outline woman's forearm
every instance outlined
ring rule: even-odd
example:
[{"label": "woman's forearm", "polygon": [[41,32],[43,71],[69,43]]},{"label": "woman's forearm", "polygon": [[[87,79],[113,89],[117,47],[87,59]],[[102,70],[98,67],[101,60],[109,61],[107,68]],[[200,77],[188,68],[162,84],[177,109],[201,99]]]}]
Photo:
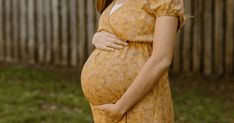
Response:
[{"label": "woman's forearm", "polygon": [[161,60],[157,60],[157,62],[154,58],[150,58],[143,66],[138,74],[130,86],[124,94],[116,103],[119,108],[120,106],[120,110],[123,112],[125,112],[135,104],[144,96],[146,95],[146,93],[150,91],[153,87],[160,79],[164,73],[165,73],[168,68],[170,64],[169,62]]},{"label": "woman's forearm", "polygon": [[153,45],[153,51],[151,56],[143,66],[134,80],[127,90],[122,96],[116,103],[116,106],[119,107],[119,108],[121,112],[125,112],[134,105],[153,88],[155,84],[157,84],[160,79],[165,73],[168,70],[173,58],[173,50],[176,37],[176,31],[178,23],[178,21],[176,17],[166,16],[162,16],[164,17],[158,17],[155,28],[155,37]]}]

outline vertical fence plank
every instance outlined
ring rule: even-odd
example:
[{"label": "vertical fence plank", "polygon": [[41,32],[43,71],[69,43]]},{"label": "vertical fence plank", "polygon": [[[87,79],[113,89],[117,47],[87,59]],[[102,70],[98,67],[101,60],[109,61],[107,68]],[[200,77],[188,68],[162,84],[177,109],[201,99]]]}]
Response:
[{"label": "vertical fence plank", "polygon": [[224,59],[222,52],[223,40],[223,11],[224,7],[223,9],[223,1],[221,0],[215,0],[215,47],[214,45],[215,51],[214,49],[215,53],[215,72],[218,74],[222,74],[223,70],[222,60]]},{"label": "vertical fence plank", "polygon": [[95,15],[96,19],[95,17],[95,23],[96,27],[95,28],[95,33],[97,31],[98,27],[99,20],[100,16],[100,14],[97,10],[96,3],[97,5],[96,1],[97,3],[97,0],[94,0],[95,5],[94,8],[95,13],[96,17]]},{"label": "vertical fence plank", "polygon": [[37,43],[38,41],[37,45],[38,49],[37,51],[38,57],[38,62],[40,63],[44,62],[44,52],[45,48],[44,43],[45,45],[44,38],[44,23],[45,25],[44,20],[44,3],[42,3],[46,1],[43,0],[36,0],[37,4],[36,2],[37,8]]},{"label": "vertical fence plank", "polygon": [[94,6],[93,0],[87,0],[87,8],[86,6],[87,10],[86,11],[88,16],[87,19],[87,24],[88,22],[87,26],[88,32],[87,31],[88,35],[87,41],[88,47],[88,53],[89,55],[92,51],[94,47],[93,47],[92,43],[91,43],[94,32],[94,25],[95,27],[94,23],[95,17],[94,19],[94,14],[95,14],[93,10]]},{"label": "vertical fence plank", "polygon": [[234,60],[233,62],[234,52],[234,36],[233,38],[234,32],[234,13],[233,15],[234,11],[234,1],[232,0],[227,0],[226,13],[226,18],[227,16],[226,23],[226,29],[227,29],[226,33],[226,37],[225,52],[225,72],[229,74],[233,72],[233,68],[234,64],[233,66]]},{"label": "vertical fence plank", "polygon": [[204,37],[205,35],[204,46],[204,74],[211,74],[212,72],[212,30],[213,32],[212,25],[213,25],[212,22],[212,12],[211,14],[212,10],[212,0],[208,0],[204,1],[205,6],[204,15],[204,27],[205,25],[204,30]]},{"label": "vertical fence plank", "polygon": [[78,30],[79,34],[78,37],[79,35],[78,51],[79,57],[79,64],[78,62],[79,67],[77,68],[81,68],[82,67],[84,63],[86,58],[85,49],[86,49],[85,46],[86,39],[85,38],[85,23],[86,25],[85,21],[85,17],[84,19],[85,15],[85,6],[84,8],[85,3],[84,0],[78,0],[78,8],[79,20],[78,18],[79,23],[78,26],[79,26]]},{"label": "vertical fence plank", "polygon": [[3,61],[4,59],[4,42],[3,31],[4,33],[3,24],[3,0],[0,0],[0,61]]},{"label": "vertical fence plank", "polygon": [[35,47],[36,49],[35,44],[35,25],[34,21],[35,23],[34,14],[35,16],[34,11],[34,2],[35,1],[31,0],[26,1],[28,2],[28,9],[27,7],[28,11],[27,9],[28,15],[28,25],[29,23],[28,30],[29,30],[28,33],[29,34],[28,37],[28,47],[29,59],[28,59],[31,64],[35,63]]},{"label": "vertical fence plank", "polygon": [[12,34],[11,36],[12,32],[12,26],[11,21],[12,23],[11,14],[12,9],[11,6],[11,2],[12,2],[11,0],[7,0],[6,2],[5,0],[5,16],[6,32],[6,61],[11,62],[12,62]]},{"label": "vertical fence plank", "polygon": [[99,18],[100,15],[98,11],[97,12],[96,4],[97,0],[92,0],[93,2],[93,6],[94,20],[94,34],[96,32]]},{"label": "vertical fence plank", "polygon": [[53,36],[52,29],[52,23],[51,19],[52,21],[51,15],[52,17],[51,7],[52,9],[51,0],[43,0],[44,2],[43,1],[45,8],[45,12],[44,10],[45,14],[45,60],[46,64],[49,64],[52,60],[52,34]]},{"label": "vertical fence plank", "polygon": [[[192,32],[192,23],[190,22],[191,23],[186,23],[186,25],[184,27],[184,33],[183,37],[184,36],[183,46],[182,50],[183,48],[182,58],[183,56],[183,71],[186,72],[191,72],[191,67],[190,69],[191,63],[190,65],[191,61],[191,50],[190,52],[191,48],[191,44],[192,40],[191,38]],[[187,0],[186,2],[185,0],[185,11],[188,15],[192,15],[192,5],[193,5],[191,0]]]},{"label": "vertical fence plank", "polygon": [[71,61],[70,63],[72,66],[76,66],[77,64],[77,43],[78,39],[77,34],[78,29],[77,18],[78,17],[77,14],[77,1],[75,0],[70,0],[69,3],[70,3],[69,6],[70,10],[69,8],[70,17],[69,15],[70,19],[70,38],[71,36],[70,41],[70,53],[71,55],[70,54],[71,59],[70,57]]},{"label": "vertical fence plank", "polygon": [[60,52],[59,47],[59,15],[58,11],[59,1],[57,0],[52,0],[52,10],[53,8],[52,12],[53,10],[52,14],[53,20],[52,22],[53,26],[53,44],[52,42],[53,48],[53,56],[54,64],[58,65],[60,63],[59,54],[59,50]]},{"label": "vertical fence plank", "polygon": [[18,50],[19,43],[18,38],[19,40],[19,18],[18,14],[19,16],[19,10],[18,12],[19,8],[19,5],[18,7],[19,0],[12,0],[12,9],[13,13],[12,11],[13,19],[12,17],[13,24],[12,22],[13,26],[13,36],[12,40],[13,44],[13,50],[12,48],[13,52],[13,56],[15,62],[16,61],[19,59],[19,53],[18,55],[19,48]]},{"label": "vertical fence plank", "polygon": [[20,5],[20,14],[21,12],[20,17],[20,53],[22,61],[25,61],[27,56],[26,44],[27,38],[27,32],[26,27],[27,29],[26,20],[26,16],[27,18],[26,13],[27,9],[26,8],[26,0],[21,0]]},{"label": "vertical fence plank", "polygon": [[61,26],[62,26],[61,30],[62,34],[61,32],[62,43],[61,41],[62,58],[61,61],[62,59],[62,64],[65,65],[67,64],[68,58],[68,42],[69,44],[68,39],[68,16],[67,16],[68,14],[67,9],[68,11],[67,5],[68,7],[68,1],[66,0],[61,0],[61,20],[62,18],[61,22],[62,20]]},{"label": "vertical fence plank", "polygon": [[183,33],[181,32],[182,33],[178,33],[176,42],[174,48],[175,46],[174,51],[174,55],[172,63],[172,71],[175,73],[179,71],[180,71],[181,67],[181,63],[180,65],[181,61],[180,56],[181,49],[180,48],[182,44],[181,42],[183,42]]},{"label": "vertical fence plank", "polygon": [[202,20],[201,16],[202,18],[202,0],[197,0],[193,1],[194,5],[193,10],[195,18],[194,19],[194,26],[193,43],[193,72],[198,73],[200,72],[201,64],[201,54],[202,38],[202,28],[201,26]]}]

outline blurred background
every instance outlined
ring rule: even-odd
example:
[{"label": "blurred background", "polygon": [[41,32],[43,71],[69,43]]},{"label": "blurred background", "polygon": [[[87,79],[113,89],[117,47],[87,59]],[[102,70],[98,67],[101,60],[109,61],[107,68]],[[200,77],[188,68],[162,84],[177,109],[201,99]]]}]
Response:
[{"label": "blurred background", "polygon": [[[95,8],[95,0],[0,0],[0,123],[92,123],[92,117],[87,100],[84,98],[80,85],[80,72],[84,64],[94,47],[91,43],[92,37],[97,28],[100,15]],[[234,36],[234,0],[185,0],[186,14],[194,16],[191,20],[187,21],[183,29],[178,35],[174,58],[170,70],[170,77],[172,93],[174,103],[175,117],[176,123],[234,123]]]}]

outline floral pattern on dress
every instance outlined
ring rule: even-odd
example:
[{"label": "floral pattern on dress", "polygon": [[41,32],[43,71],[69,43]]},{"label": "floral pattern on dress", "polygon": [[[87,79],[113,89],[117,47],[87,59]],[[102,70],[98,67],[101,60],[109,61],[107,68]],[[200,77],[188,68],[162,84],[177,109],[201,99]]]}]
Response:
[{"label": "floral pattern on dress", "polygon": [[[116,49],[113,51],[109,51],[98,49],[94,49],[84,65],[81,72],[81,83],[83,92],[91,107],[93,118],[95,123],[114,123],[112,120],[104,116],[101,111],[94,110],[93,106],[109,103],[114,103],[124,94],[135,78],[143,66],[150,57],[153,49],[153,41],[156,18],[163,15],[177,16],[179,21],[178,30],[180,30],[183,26],[186,19],[184,12],[184,5],[183,0],[129,0],[122,6],[116,10],[109,16],[108,15],[116,0],[114,0],[105,10],[101,15],[100,18],[97,32],[106,31],[114,34],[129,44],[121,49]],[[127,112],[119,123],[174,123],[174,117],[173,106],[168,75],[168,71],[166,71],[159,81],[155,82],[156,83],[152,90],[145,95],[141,100],[130,109]]]}]

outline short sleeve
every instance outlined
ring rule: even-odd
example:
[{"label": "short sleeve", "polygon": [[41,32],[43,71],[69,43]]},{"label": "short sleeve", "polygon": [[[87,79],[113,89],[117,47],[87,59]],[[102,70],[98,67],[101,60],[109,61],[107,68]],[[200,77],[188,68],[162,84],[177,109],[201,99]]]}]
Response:
[{"label": "short sleeve", "polygon": [[153,13],[156,17],[156,18],[160,16],[174,16],[178,17],[179,22],[178,25],[177,31],[179,31],[183,27],[186,17],[184,14],[184,0],[148,0],[148,4],[150,9],[151,9]]}]

